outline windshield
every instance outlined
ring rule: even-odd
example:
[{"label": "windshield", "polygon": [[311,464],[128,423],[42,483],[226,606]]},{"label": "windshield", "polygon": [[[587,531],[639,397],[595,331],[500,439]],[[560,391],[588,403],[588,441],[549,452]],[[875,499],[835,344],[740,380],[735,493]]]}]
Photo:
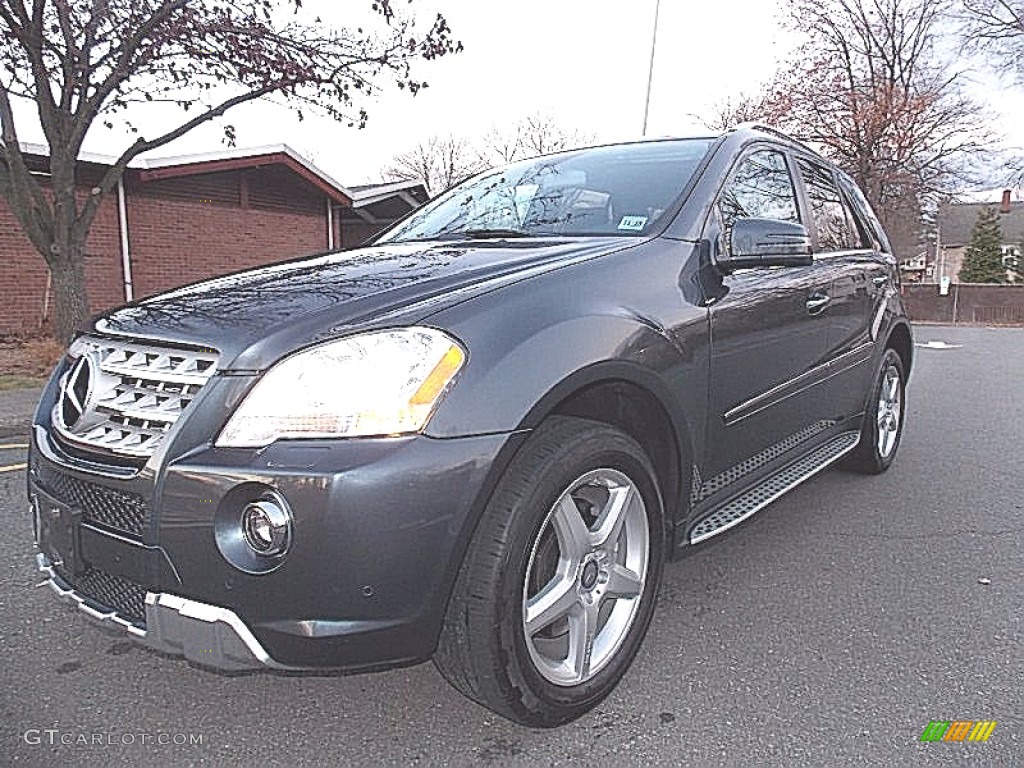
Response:
[{"label": "windshield", "polygon": [[520,162],[483,173],[459,185],[417,211],[377,242],[390,242],[446,238],[604,235],[639,236],[652,231],[685,187],[713,139],[688,139],[659,141],[585,149]]}]

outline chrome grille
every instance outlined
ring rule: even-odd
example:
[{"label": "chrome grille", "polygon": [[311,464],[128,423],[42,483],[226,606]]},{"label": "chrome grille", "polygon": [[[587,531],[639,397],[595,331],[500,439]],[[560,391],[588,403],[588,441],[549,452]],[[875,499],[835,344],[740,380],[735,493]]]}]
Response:
[{"label": "chrome grille", "polygon": [[144,458],[153,454],[171,428],[216,370],[218,357],[215,350],[191,350],[158,346],[139,342],[80,337],[72,346],[69,353],[76,361],[62,379],[59,399],[53,410],[52,424],[62,437],[78,445],[126,456]]}]

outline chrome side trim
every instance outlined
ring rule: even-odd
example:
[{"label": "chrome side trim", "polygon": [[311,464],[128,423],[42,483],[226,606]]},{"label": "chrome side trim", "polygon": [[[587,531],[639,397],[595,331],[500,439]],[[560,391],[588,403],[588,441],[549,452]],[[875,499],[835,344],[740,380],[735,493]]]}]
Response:
[{"label": "chrome side trim", "polygon": [[875,347],[874,342],[866,342],[835,358],[819,365],[748,400],[735,406],[722,415],[726,426],[731,426],[814,386],[818,385],[851,368],[862,364],[870,359]]},{"label": "chrome side trim", "polygon": [[873,319],[870,330],[871,338],[873,341],[877,340],[878,336],[885,313],[888,307],[889,300],[893,294],[888,289],[884,294]]}]

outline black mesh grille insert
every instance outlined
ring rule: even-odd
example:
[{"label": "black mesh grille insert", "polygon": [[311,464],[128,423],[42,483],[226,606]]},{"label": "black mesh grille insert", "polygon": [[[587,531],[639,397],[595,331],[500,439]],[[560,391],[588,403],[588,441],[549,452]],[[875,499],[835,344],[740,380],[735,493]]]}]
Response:
[{"label": "black mesh grille insert", "polygon": [[44,466],[39,466],[36,477],[43,489],[56,500],[70,507],[80,509],[85,520],[103,525],[138,537],[142,536],[146,512],[145,500],[141,495],[110,488],[56,472]]},{"label": "black mesh grille insert", "polygon": [[82,597],[90,600],[105,608],[113,610],[123,618],[141,627],[145,625],[145,603],[146,589],[140,585],[125,578],[113,575],[91,566],[87,566],[81,575],[70,578],[59,571],[61,577],[71,585]]}]

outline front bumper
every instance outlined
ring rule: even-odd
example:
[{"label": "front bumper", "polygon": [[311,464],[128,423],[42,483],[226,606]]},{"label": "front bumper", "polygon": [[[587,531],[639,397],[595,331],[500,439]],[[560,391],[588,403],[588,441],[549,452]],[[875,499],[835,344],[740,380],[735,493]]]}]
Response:
[{"label": "front bumper", "polygon": [[74,605],[92,619],[117,631],[122,631],[148,647],[165,654],[182,657],[194,663],[232,672],[266,668],[279,669],[294,669],[273,660],[243,621],[232,611],[167,593],[147,592],[145,600],[145,622],[143,627],[122,617],[118,612],[77,591],[55,571],[51,562],[44,554],[37,553],[37,564],[40,571],[47,576],[47,583],[59,598]]},{"label": "front bumper", "polygon": [[[373,440],[280,442],[260,451],[228,450],[200,446],[174,459],[151,463],[130,477],[105,476],[60,451],[43,425],[36,425],[30,454],[29,493],[35,508],[39,565],[55,592],[94,618],[161,652],[227,671],[267,668],[289,670],[375,668],[424,660],[434,653],[449,594],[467,542],[494,480],[525,434],[501,434],[452,439],[420,437]],[[232,506],[252,486],[273,488],[291,504],[295,527],[291,550],[280,566],[263,573],[246,572],[227,561],[217,542]],[[111,528],[123,518],[112,507],[129,498],[146,509],[133,535]],[[70,488],[80,495],[84,512],[63,499]]]}]

